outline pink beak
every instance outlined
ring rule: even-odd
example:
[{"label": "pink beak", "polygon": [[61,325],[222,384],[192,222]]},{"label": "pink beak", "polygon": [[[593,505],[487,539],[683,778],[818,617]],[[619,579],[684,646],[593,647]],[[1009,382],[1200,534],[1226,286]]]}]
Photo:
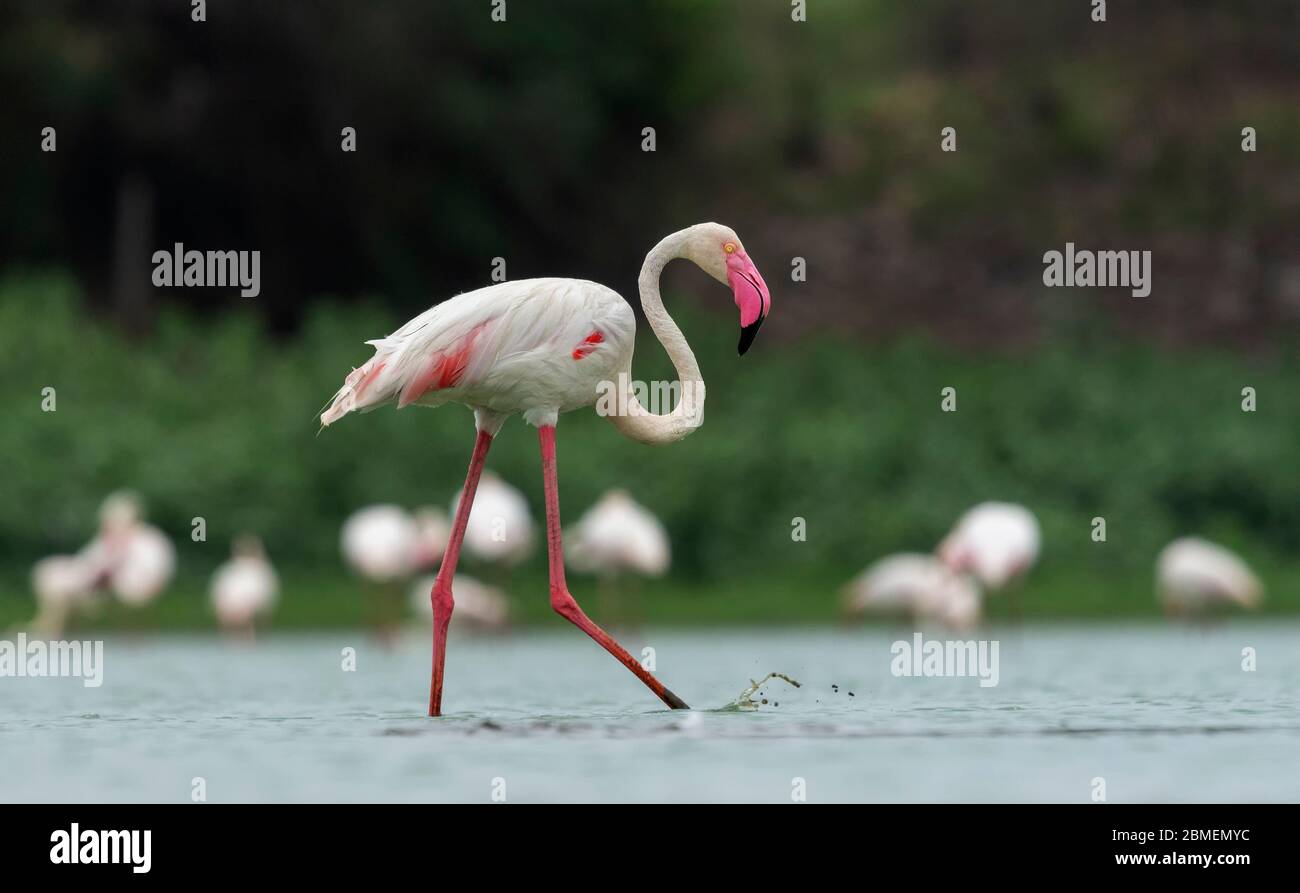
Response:
[{"label": "pink beak", "polygon": [[728,256],[726,262],[728,279],[733,291],[735,302],[740,312],[741,335],[737,352],[743,356],[749,348],[771,307],[770,293],[760,273],[745,253],[738,251]]}]

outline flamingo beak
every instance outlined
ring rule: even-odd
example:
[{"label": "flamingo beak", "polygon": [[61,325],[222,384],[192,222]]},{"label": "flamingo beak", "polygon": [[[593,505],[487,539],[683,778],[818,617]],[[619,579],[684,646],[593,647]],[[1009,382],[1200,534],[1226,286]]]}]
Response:
[{"label": "flamingo beak", "polygon": [[728,280],[733,290],[735,302],[740,312],[741,334],[738,347],[738,355],[744,355],[753,342],[770,309],[771,301],[769,290],[757,268],[743,251],[737,251],[727,256],[726,263]]}]

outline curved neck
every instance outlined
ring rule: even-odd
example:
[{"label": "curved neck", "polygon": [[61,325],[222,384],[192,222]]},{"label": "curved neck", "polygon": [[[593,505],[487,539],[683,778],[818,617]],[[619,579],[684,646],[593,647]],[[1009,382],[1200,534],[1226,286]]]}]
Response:
[{"label": "curved neck", "polygon": [[[660,280],[663,269],[672,260],[682,256],[684,233],[675,233],[665,238],[647,255],[638,280],[638,285],[642,308],[648,323],[674,365],[678,379],[675,396],[676,404],[670,413],[657,414],[643,406],[631,381],[630,364],[617,384],[623,398],[619,405],[623,411],[612,413],[609,418],[624,435],[641,442],[653,444],[673,442],[684,438],[702,424],[705,388],[696,359],[680,329],[665,310],[660,294]],[[666,391],[671,394],[674,388],[657,388],[653,382],[642,388],[658,397]]]}]

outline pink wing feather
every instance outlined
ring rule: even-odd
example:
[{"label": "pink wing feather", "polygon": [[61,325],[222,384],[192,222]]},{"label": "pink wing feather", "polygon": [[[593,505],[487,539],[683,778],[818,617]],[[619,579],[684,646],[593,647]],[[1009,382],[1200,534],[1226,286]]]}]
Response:
[{"label": "pink wing feather", "polygon": [[431,392],[452,389],[462,384],[474,354],[475,343],[496,316],[499,309],[489,305],[461,302],[454,299],[430,309],[385,338],[370,342],[375,348],[375,355],[360,367],[352,371],[321,416],[322,425],[327,426],[352,411],[364,412],[395,401],[401,409]]},{"label": "pink wing feather", "polygon": [[554,377],[563,385],[565,373],[555,363],[585,360],[593,354],[611,349],[611,339],[619,344],[631,342],[635,324],[628,304],[603,286],[581,280],[539,279],[503,283],[459,295],[420,314],[388,337],[370,342],[376,354],[349,375],[321,416],[322,425],[329,425],[352,411],[367,411],[388,403],[437,405],[471,395],[480,400],[497,390],[513,399],[519,392],[545,394],[541,387]]}]

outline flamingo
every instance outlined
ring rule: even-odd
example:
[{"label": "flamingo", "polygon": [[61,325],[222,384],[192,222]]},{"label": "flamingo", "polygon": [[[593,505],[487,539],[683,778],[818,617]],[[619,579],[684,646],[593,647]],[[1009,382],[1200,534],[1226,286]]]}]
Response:
[{"label": "flamingo", "polygon": [[578,571],[597,574],[604,614],[611,624],[621,615],[627,594],[619,591],[618,580],[629,573],[652,578],[662,577],[669,569],[671,552],[667,532],[658,519],[647,509],[635,501],[626,490],[614,489],[605,493],[565,535],[569,548],[566,557],[571,568]]},{"label": "flamingo", "polygon": [[1236,605],[1250,609],[1257,607],[1262,598],[1262,585],[1250,568],[1234,553],[1222,546],[1198,537],[1184,537],[1174,541],[1163,549],[1157,561],[1157,594],[1169,614],[1189,614],[1202,612],[1217,605]]},{"label": "flamingo", "polygon": [[36,617],[30,622],[31,628],[38,633],[52,637],[60,636],[70,616],[92,598],[95,586],[95,570],[85,558],[79,555],[56,555],[39,560],[32,570],[32,585],[38,608]]},{"label": "flamingo", "polygon": [[[464,621],[467,625],[480,629],[500,629],[507,625],[509,617],[509,599],[501,590],[462,574],[457,574],[452,580],[452,588],[456,594],[457,622]],[[419,612],[431,620],[433,607],[429,595],[436,580],[434,576],[418,579],[411,592],[411,600]]]},{"label": "flamingo", "polygon": [[[508,566],[516,565],[531,553],[533,542],[533,523],[526,499],[523,493],[489,470],[484,470],[471,509],[464,536],[463,546],[467,552],[483,561]],[[451,505],[451,517],[455,516],[461,497],[459,492]]]},{"label": "flamingo", "polygon": [[940,543],[937,552],[941,560],[956,572],[972,572],[989,591],[1000,591],[1024,575],[1038,558],[1041,537],[1037,518],[1026,508],[1016,504],[1001,502],[986,502],[973,507],[962,517],[949,535]]},{"label": "flamingo", "polygon": [[443,556],[450,530],[440,512],[430,508],[419,509],[413,514],[396,505],[380,504],[361,508],[346,520],[341,531],[340,544],[345,563],[371,587],[370,607],[378,636],[383,643],[391,643],[395,636],[401,586],[416,572],[434,565]]},{"label": "flamingo", "polygon": [[354,410],[367,411],[386,404],[438,406],[455,402],[474,410],[476,430],[475,444],[448,546],[430,596],[434,615],[429,715],[441,715],[447,626],[454,606],[453,579],[470,512],[489,447],[508,416],[519,414],[538,431],[545,496],[551,606],[622,663],[673,710],[688,707],[585,614],[569,590],[565,578],[557,479],[555,430],[559,414],[595,404],[624,435],[646,444],[672,443],[685,437],[702,423],[704,388],[698,364],[684,337],[663,306],[659,285],[661,272],[672,259],[688,259],[719,282],[729,284],[740,313],[739,353],[746,353],[770,309],[770,292],[733,229],[707,222],[673,233],[659,242],[646,256],[638,281],[641,304],[648,323],[675,366],[682,397],[669,413],[648,412],[634,391],[627,394],[635,336],[635,317],[630,305],[611,289],[590,281],[552,278],[502,283],[452,297],[417,316],[388,337],[372,342],[374,355],[349,375],[319,419],[326,427]]},{"label": "flamingo", "polygon": [[843,592],[847,612],[851,617],[869,611],[883,613],[905,613],[918,620],[934,620],[954,630],[968,630],[978,623],[981,610],[981,598],[978,586],[968,575],[955,572],[934,556],[920,553],[901,553],[880,558],[846,586]]},{"label": "flamingo", "polygon": [[277,574],[268,559],[261,541],[256,537],[242,536],[232,545],[232,558],[217,569],[211,581],[210,594],[219,625],[228,632],[252,639],[255,631],[255,620],[270,613],[278,596],[279,586]]},{"label": "flamingo", "polygon": [[614,576],[629,571],[650,577],[661,577],[667,572],[670,562],[670,546],[666,530],[656,517],[632,498],[626,490],[616,489],[609,491],[581,517],[571,532],[569,562],[573,568],[585,572]]},{"label": "flamingo", "polygon": [[419,509],[413,515],[397,505],[379,504],[360,509],[346,520],[341,532],[340,547],[345,560],[355,573],[375,583],[389,583],[403,580],[420,568],[432,566],[442,557],[449,533],[449,528],[438,513],[431,509]]},{"label": "flamingo", "polygon": [[132,608],[140,608],[155,600],[165,589],[174,575],[176,562],[175,548],[164,532],[143,521],[143,510],[139,499],[134,493],[119,491],[107,497],[100,510],[100,529],[98,535],[79,555],[93,570],[97,582],[105,582],[120,602]]}]

